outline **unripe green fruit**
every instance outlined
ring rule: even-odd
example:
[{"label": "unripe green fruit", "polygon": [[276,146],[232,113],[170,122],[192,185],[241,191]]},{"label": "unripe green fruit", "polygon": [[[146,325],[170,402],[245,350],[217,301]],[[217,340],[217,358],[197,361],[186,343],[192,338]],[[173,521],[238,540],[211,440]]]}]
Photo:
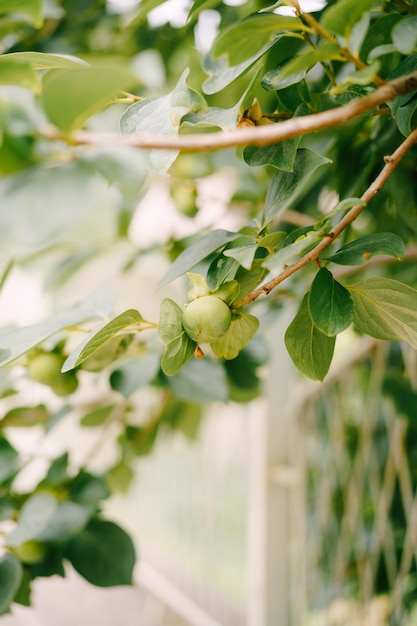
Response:
[{"label": "unripe green fruit", "polygon": [[37,541],[30,540],[18,545],[13,547],[12,549],[14,553],[23,563],[32,564],[38,563],[44,560],[46,555],[47,551],[46,545]]},{"label": "unripe green fruit", "polygon": [[54,393],[59,396],[65,396],[75,392],[78,386],[78,381],[75,372],[71,371],[62,373],[61,369],[65,360],[64,356],[53,352],[37,354],[31,358],[28,364],[28,373],[30,377],[37,382],[49,386]]},{"label": "unripe green fruit", "polygon": [[210,343],[218,340],[226,333],[230,326],[232,316],[231,311],[227,304],[216,296],[209,295],[200,297],[186,305],[183,314],[183,326],[190,338],[197,342]]},{"label": "unripe green fruit", "polygon": [[68,371],[60,374],[59,378],[50,384],[51,389],[56,395],[60,396],[64,396],[69,395],[75,392],[78,387],[78,382],[76,374],[72,371]]},{"label": "unripe green fruit", "polygon": [[60,355],[53,353],[40,353],[31,358],[28,364],[28,373],[30,377],[37,382],[48,385],[53,384],[61,375],[61,370],[64,360]]}]

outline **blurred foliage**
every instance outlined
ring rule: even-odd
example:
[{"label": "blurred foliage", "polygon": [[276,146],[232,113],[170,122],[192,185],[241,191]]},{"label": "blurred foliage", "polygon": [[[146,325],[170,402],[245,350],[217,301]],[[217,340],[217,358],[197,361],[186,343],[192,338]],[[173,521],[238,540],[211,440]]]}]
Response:
[{"label": "blurred foliage", "polygon": [[[144,0],[123,11],[117,2],[101,0],[4,0],[0,4],[0,198],[1,288],[6,290],[20,272],[42,277],[42,292],[55,302],[49,315],[29,326],[7,325],[0,334],[0,517],[5,522],[0,559],[0,614],[9,611],[13,602],[30,604],[30,581],[39,576],[64,575],[66,560],[88,581],[101,586],[131,583],[136,550],[126,532],[103,515],[103,502],[114,493],[128,491],[138,457],[150,453],[164,432],[178,432],[195,439],[207,404],[218,402],[248,402],[261,393],[268,356],[268,322],[291,300],[301,305],[285,336],[285,344],[298,370],[315,380],[324,380],[331,365],[337,335],[348,329],[355,341],[360,334],[417,347],[417,320],[415,147],[411,147],[375,198],[366,203],[361,199],[384,166],[384,162],[414,130],[417,96],[410,80],[406,92],[337,127],[275,143],[192,153],[158,148],[136,149],[129,141],[142,133],[157,139],[232,135],[241,128],[275,129],[277,124],[333,109],[365,97],[386,82],[406,76],[417,69],[416,2],[337,0],[313,14],[280,11],[295,3],[252,0],[237,6],[198,0],[169,17],[164,1]],[[38,454],[19,450],[17,429],[34,428],[46,441],[66,422],[78,425],[80,434],[97,431],[97,445],[81,459],[71,447],[56,459],[49,454],[43,477],[26,487],[22,477]],[[401,413],[413,420],[417,384],[409,370],[396,364],[387,366],[383,390]],[[257,295],[270,293],[261,287],[328,237],[332,247],[258,305]],[[158,223],[150,240],[139,244],[135,227],[140,200],[156,189],[165,193],[164,207],[154,206]],[[183,319],[184,308],[171,297],[186,298],[169,283],[186,275],[189,282],[188,302],[211,303],[209,312],[194,308],[214,333],[195,334],[196,320]],[[128,309],[119,310],[111,281],[135,279]],[[141,271],[154,260],[160,286],[169,296],[149,295]],[[331,230],[355,206],[364,211],[333,241]],[[114,452],[96,469],[103,437],[112,443]],[[73,296],[84,272],[91,284],[90,295]],[[215,192],[228,188],[225,212],[217,214]],[[352,426],[347,436],[347,454],[353,454],[359,435]],[[211,310],[226,310],[225,323],[217,325]],[[160,316],[137,311],[154,311],[148,300],[160,301]],[[334,505],[342,517],[343,504],[335,491]],[[174,210],[178,230],[168,222]],[[406,448],[412,466],[415,448]],[[397,536],[404,537],[404,519]],[[388,591],[378,580],[378,590]]]}]

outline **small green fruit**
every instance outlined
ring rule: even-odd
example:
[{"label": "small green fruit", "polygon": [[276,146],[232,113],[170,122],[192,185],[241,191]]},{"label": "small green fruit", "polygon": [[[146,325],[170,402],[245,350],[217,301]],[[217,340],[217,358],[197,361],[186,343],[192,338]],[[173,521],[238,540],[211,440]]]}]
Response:
[{"label": "small green fruit", "polygon": [[47,553],[46,545],[37,541],[31,540],[18,545],[13,547],[13,551],[16,556],[24,563],[29,564],[33,564],[38,563],[44,560]]},{"label": "small green fruit", "polygon": [[209,295],[200,297],[186,305],[183,314],[183,326],[190,338],[197,342],[210,343],[218,340],[226,333],[230,326],[232,317],[231,310],[225,302],[216,296]]},{"label": "small green fruit", "polygon": [[38,354],[31,358],[28,364],[28,373],[30,377],[37,382],[47,385],[53,384],[61,375],[61,370],[64,360],[60,355],[53,353],[45,353],[47,352]]},{"label": "small green fruit", "polygon": [[78,382],[77,377],[74,371],[69,371],[60,374],[59,378],[50,384],[51,389],[56,395],[60,396],[64,396],[69,395],[75,392],[78,387]]}]

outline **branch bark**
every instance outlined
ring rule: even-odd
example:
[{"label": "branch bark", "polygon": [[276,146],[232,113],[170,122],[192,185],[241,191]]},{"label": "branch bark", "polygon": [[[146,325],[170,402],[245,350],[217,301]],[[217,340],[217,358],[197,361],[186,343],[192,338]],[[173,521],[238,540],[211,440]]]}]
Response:
[{"label": "branch bark", "polygon": [[233,308],[239,308],[252,302],[262,295],[267,295],[280,284],[292,275],[311,262],[317,261],[321,255],[333,242],[360,214],[373,197],[378,194],[393,172],[396,167],[408,151],[417,141],[417,128],[405,139],[391,156],[385,157],[386,164],[377,177],[363,194],[360,199],[366,204],[359,204],[351,208],[338,223],[314,248],[295,263],[287,267],[276,277],[255,290],[240,300],[234,303]]},{"label": "branch bark", "polygon": [[69,136],[62,134],[57,128],[50,126],[45,127],[40,130],[40,134],[44,137],[51,140],[63,140],[75,145],[123,145],[148,149],[169,149],[193,152],[215,150],[244,145],[254,145],[263,146],[284,141],[291,138],[310,134],[344,124],[393,99],[417,89],[417,71],[396,79],[383,85],[367,96],[352,100],[347,104],[340,107],[305,116],[293,118],[282,122],[263,126],[245,127],[230,131],[224,131],[216,133],[172,136],[167,136],[147,134],[133,135],[123,135],[115,133],[102,133],[80,130],[73,133]]}]

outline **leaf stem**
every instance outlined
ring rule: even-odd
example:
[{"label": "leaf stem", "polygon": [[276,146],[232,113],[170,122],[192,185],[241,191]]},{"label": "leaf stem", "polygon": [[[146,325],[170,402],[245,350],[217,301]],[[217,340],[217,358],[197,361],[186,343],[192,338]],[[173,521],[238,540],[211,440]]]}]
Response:
[{"label": "leaf stem", "polygon": [[155,149],[169,149],[193,152],[199,152],[245,145],[255,145],[262,146],[284,141],[288,139],[306,135],[344,124],[393,99],[417,89],[417,70],[385,84],[370,94],[361,98],[354,99],[345,105],[317,113],[298,117],[274,124],[240,128],[232,131],[223,131],[215,133],[175,136],[154,135],[147,133],[136,135],[123,135],[116,133],[101,133],[90,131],[79,130],[68,136],[52,126],[43,127],[39,132],[45,139],[66,141],[69,145],[124,145],[138,148]]},{"label": "leaf stem", "polygon": [[314,248],[295,263],[285,268],[278,276],[264,284],[233,304],[233,308],[239,308],[252,302],[262,295],[267,295],[280,284],[292,275],[311,262],[316,262],[320,256],[333,242],[360,214],[373,197],[377,195],[389,178],[396,167],[408,151],[417,141],[417,129],[415,129],[400,145],[392,155],[385,157],[385,166],[361,197],[363,202],[351,208],[334,227]]}]

